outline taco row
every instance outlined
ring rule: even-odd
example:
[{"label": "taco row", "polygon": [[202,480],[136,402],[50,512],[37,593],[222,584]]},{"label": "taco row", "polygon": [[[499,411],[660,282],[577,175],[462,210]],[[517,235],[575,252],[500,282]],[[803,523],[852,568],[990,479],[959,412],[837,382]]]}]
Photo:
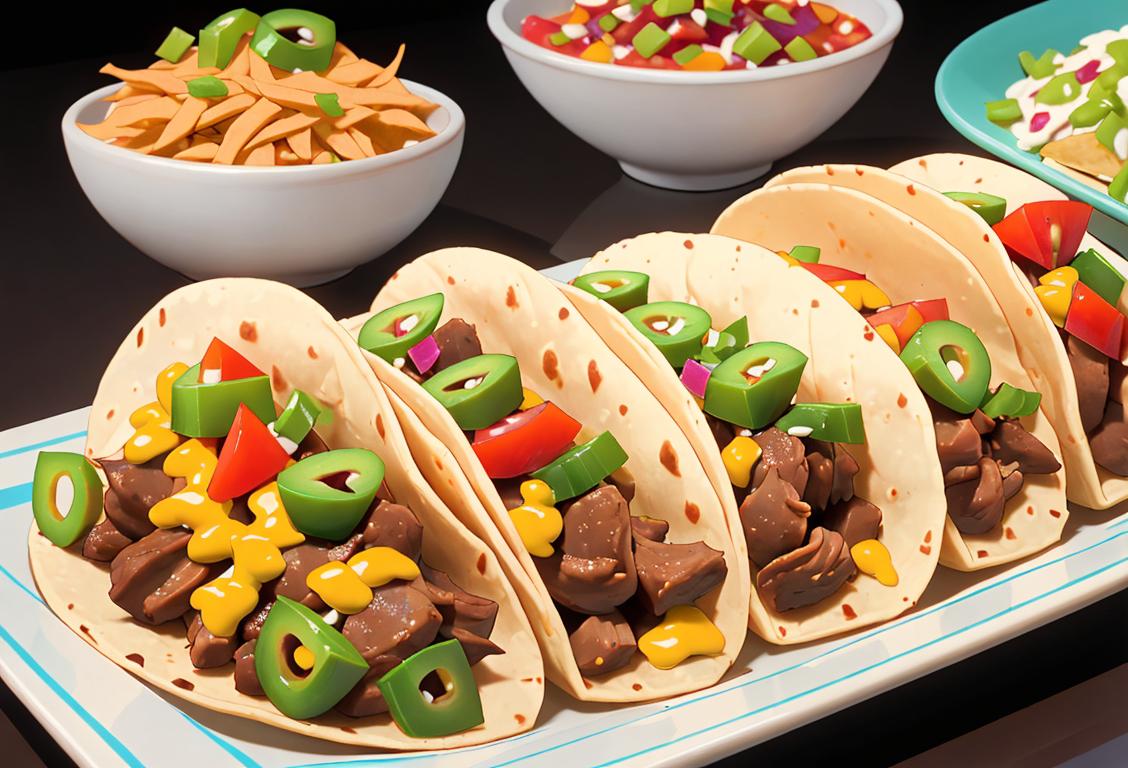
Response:
[{"label": "taco row", "polygon": [[[1018,560],[1052,546],[1062,536],[1069,501],[1104,509],[1128,498],[1124,269],[1117,255],[1085,233],[1089,211],[1021,172],[980,158],[933,154],[894,167],[828,166],[790,170],[728,207],[708,234],[656,233],[621,241],[595,255],[571,285],[558,284],[507,256],[471,248],[437,250],[403,267],[379,290],[368,313],[340,321],[292,287],[251,279],[212,280],[180,289],[158,302],[126,337],[106,370],[91,409],[85,455],[43,452],[36,467],[29,554],[37,585],[53,612],[104,655],[152,685],[198,705],[322,739],[402,751],[490,742],[534,727],[548,680],[579,700],[620,703],[661,699],[713,685],[732,667],[749,629],[772,644],[806,643],[891,619],[915,606],[938,564],[969,571]],[[72,487],[70,507],[61,511],[55,491],[64,480]]]}]

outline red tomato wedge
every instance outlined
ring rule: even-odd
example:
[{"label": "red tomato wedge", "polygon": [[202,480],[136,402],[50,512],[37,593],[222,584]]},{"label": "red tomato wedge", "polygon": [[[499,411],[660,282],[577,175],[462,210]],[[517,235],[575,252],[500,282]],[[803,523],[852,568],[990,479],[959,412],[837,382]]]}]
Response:
[{"label": "red tomato wedge", "polygon": [[285,468],[290,457],[266,425],[244,404],[241,404],[220,452],[216,468],[208,487],[208,496],[214,501],[225,502],[254,490],[272,479]]},{"label": "red tomato wedge", "polygon": [[994,226],[995,231],[1013,257],[1017,254],[1049,270],[1069,264],[1076,255],[1092,213],[1092,207],[1084,203],[1066,200],[1028,203],[1015,210]]},{"label": "red tomato wedge", "polygon": [[864,280],[866,275],[851,270],[831,265],[818,263],[807,263],[803,262],[800,265],[819,278],[828,283],[849,280]]},{"label": "red tomato wedge", "polygon": [[650,4],[642,8],[632,21],[620,24],[611,33],[617,44],[631,45],[635,35],[651,22],[660,20]]},{"label": "red tomato wedge", "polygon": [[490,478],[500,479],[516,477],[541,468],[559,456],[569,447],[581,428],[581,424],[552,403],[544,402],[526,410],[517,412],[484,429],[477,430],[472,443],[472,448]]},{"label": "red tomato wedge", "polygon": [[198,382],[204,383],[206,372],[219,371],[218,381],[227,381],[266,375],[239,353],[218,338],[213,338],[206,351],[200,363]]},{"label": "red tomato wedge", "polygon": [[892,307],[869,316],[867,321],[875,328],[887,324],[891,326],[902,349],[926,321],[923,315],[913,302]]},{"label": "red tomato wedge", "polygon": [[667,30],[673,40],[689,42],[703,42],[709,39],[708,34],[704,28],[688,18],[682,18],[677,21],[677,26],[673,25]]},{"label": "red tomato wedge", "polygon": [[930,300],[919,300],[911,303],[921,314],[925,323],[950,319],[948,307],[946,299],[941,298]]},{"label": "red tomato wedge", "polygon": [[1066,332],[1075,336],[1109,357],[1117,360],[1121,359],[1125,327],[1125,316],[1084,283],[1077,281],[1064,326]]}]

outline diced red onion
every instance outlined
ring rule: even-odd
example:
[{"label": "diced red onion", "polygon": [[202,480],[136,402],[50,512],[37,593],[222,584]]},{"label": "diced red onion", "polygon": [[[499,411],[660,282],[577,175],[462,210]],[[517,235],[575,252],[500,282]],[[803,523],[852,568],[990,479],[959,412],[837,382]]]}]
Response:
[{"label": "diced red onion", "polygon": [[699,398],[704,398],[707,384],[712,372],[710,369],[693,359],[688,359],[685,364],[680,377],[683,384],[690,393]]},{"label": "diced red onion", "polygon": [[437,361],[440,355],[440,350],[433,336],[429,335],[408,350],[408,354],[419,373],[427,373],[434,365]]},{"label": "diced red onion", "polygon": [[1050,119],[1050,113],[1043,111],[1034,114],[1030,121],[1030,130],[1033,132],[1038,132],[1047,125]]},{"label": "diced red onion", "polygon": [[1079,84],[1086,84],[1096,79],[1099,74],[1100,61],[1095,59],[1088,62],[1075,72],[1075,76]]}]

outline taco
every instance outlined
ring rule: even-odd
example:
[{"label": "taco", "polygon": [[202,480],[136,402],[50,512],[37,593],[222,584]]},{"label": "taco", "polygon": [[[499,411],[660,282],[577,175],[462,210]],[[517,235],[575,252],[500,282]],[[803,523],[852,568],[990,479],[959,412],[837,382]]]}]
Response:
[{"label": "taco", "polygon": [[865,322],[812,275],[790,269],[773,252],[721,236],[667,232],[643,235],[614,244],[594,256],[567,292],[574,305],[652,390],[690,438],[729,514],[740,521],[753,575],[749,625],[757,634],[774,643],[797,643],[838,634],[895,617],[914,605],[936,570],[946,507],[928,407],[907,371],[885,350],[864,340]]},{"label": "taco", "polygon": [[[963,254],[995,297],[1016,337],[1018,352],[1062,445],[1069,499],[1085,507],[1104,509],[1128,499],[1128,422],[1123,401],[1127,395],[1125,315],[1128,311],[1124,259],[1085,231],[1092,209],[1084,203],[1069,201],[1062,193],[1027,173],[998,162],[959,154],[936,154],[908,160],[887,171],[865,168],[863,176],[846,169],[822,180],[848,184],[907,213]],[[1033,234],[1031,248],[1022,239]],[[1056,247],[1051,235],[1057,229]]]},{"label": "taco", "polygon": [[[413,449],[436,487],[469,528],[512,555],[511,580],[516,586],[542,648],[549,678],[577,699],[614,702],[650,700],[699,689],[715,683],[734,661],[746,635],[748,576],[743,544],[686,437],[638,377],[613,354],[549,279],[505,256],[471,247],[432,252],[401,268],[375,298],[371,313],[345,321],[381,380],[402,406],[401,419]],[[431,451],[444,443],[455,462]]]},{"label": "taco", "polygon": [[[933,418],[948,505],[948,517],[940,564],[962,570],[974,570],[1016,560],[1048,547],[1060,539],[1067,514],[1060,446],[1027,370],[1021,365],[1015,342],[1002,310],[965,257],[925,226],[881,200],[833,183],[840,174],[835,168],[796,169],[768,181],[766,187],[741,198],[720,215],[712,231],[760,244],[776,251],[797,270],[805,270],[824,280],[868,321],[867,339],[896,351],[926,396]],[[862,179],[866,170],[847,167],[843,171]],[[820,183],[789,182],[820,175]]]},{"label": "taco", "polygon": [[[151,309],[125,338],[102,378],[91,410],[85,454],[42,453],[37,462],[29,556],[37,587],[55,614],[98,651],[140,679],[187,702],[317,738],[375,748],[434,749],[492,741],[533,727],[543,696],[543,665],[531,628],[497,557],[453,515],[420,476],[386,395],[351,339],[324,309],[294,288],[262,280],[226,279],[198,283],[173,292]],[[55,488],[65,476],[75,490],[68,515],[58,511]]]}]

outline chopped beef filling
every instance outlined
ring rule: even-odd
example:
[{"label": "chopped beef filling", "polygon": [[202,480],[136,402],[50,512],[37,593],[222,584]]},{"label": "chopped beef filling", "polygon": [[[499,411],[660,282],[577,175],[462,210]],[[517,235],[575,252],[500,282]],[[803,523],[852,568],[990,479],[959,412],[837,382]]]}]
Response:
[{"label": "chopped beef filling", "polygon": [[158,529],[125,548],[111,562],[110,599],[140,622],[156,625],[179,618],[188,611],[191,593],[215,575],[215,567],[196,563],[188,558],[186,552],[191,533],[182,529]]},{"label": "chopped beef filling", "polygon": [[1095,463],[1113,474],[1128,477],[1128,421],[1123,404],[1124,382],[1128,367],[1113,360],[1072,335],[1061,331],[1077,390],[1082,425],[1087,435]]},{"label": "chopped beef filling", "polygon": [[434,339],[440,351],[437,361],[428,373],[432,375],[459,362],[482,354],[482,348],[475,330],[475,326],[459,318],[453,318],[435,330],[433,334]]},{"label": "chopped beef filling", "polygon": [[630,624],[616,609],[615,610],[605,615],[593,615],[586,618],[575,631],[570,634],[569,641],[581,674],[588,676],[598,675],[621,668],[628,664],[637,647],[636,640]]}]

